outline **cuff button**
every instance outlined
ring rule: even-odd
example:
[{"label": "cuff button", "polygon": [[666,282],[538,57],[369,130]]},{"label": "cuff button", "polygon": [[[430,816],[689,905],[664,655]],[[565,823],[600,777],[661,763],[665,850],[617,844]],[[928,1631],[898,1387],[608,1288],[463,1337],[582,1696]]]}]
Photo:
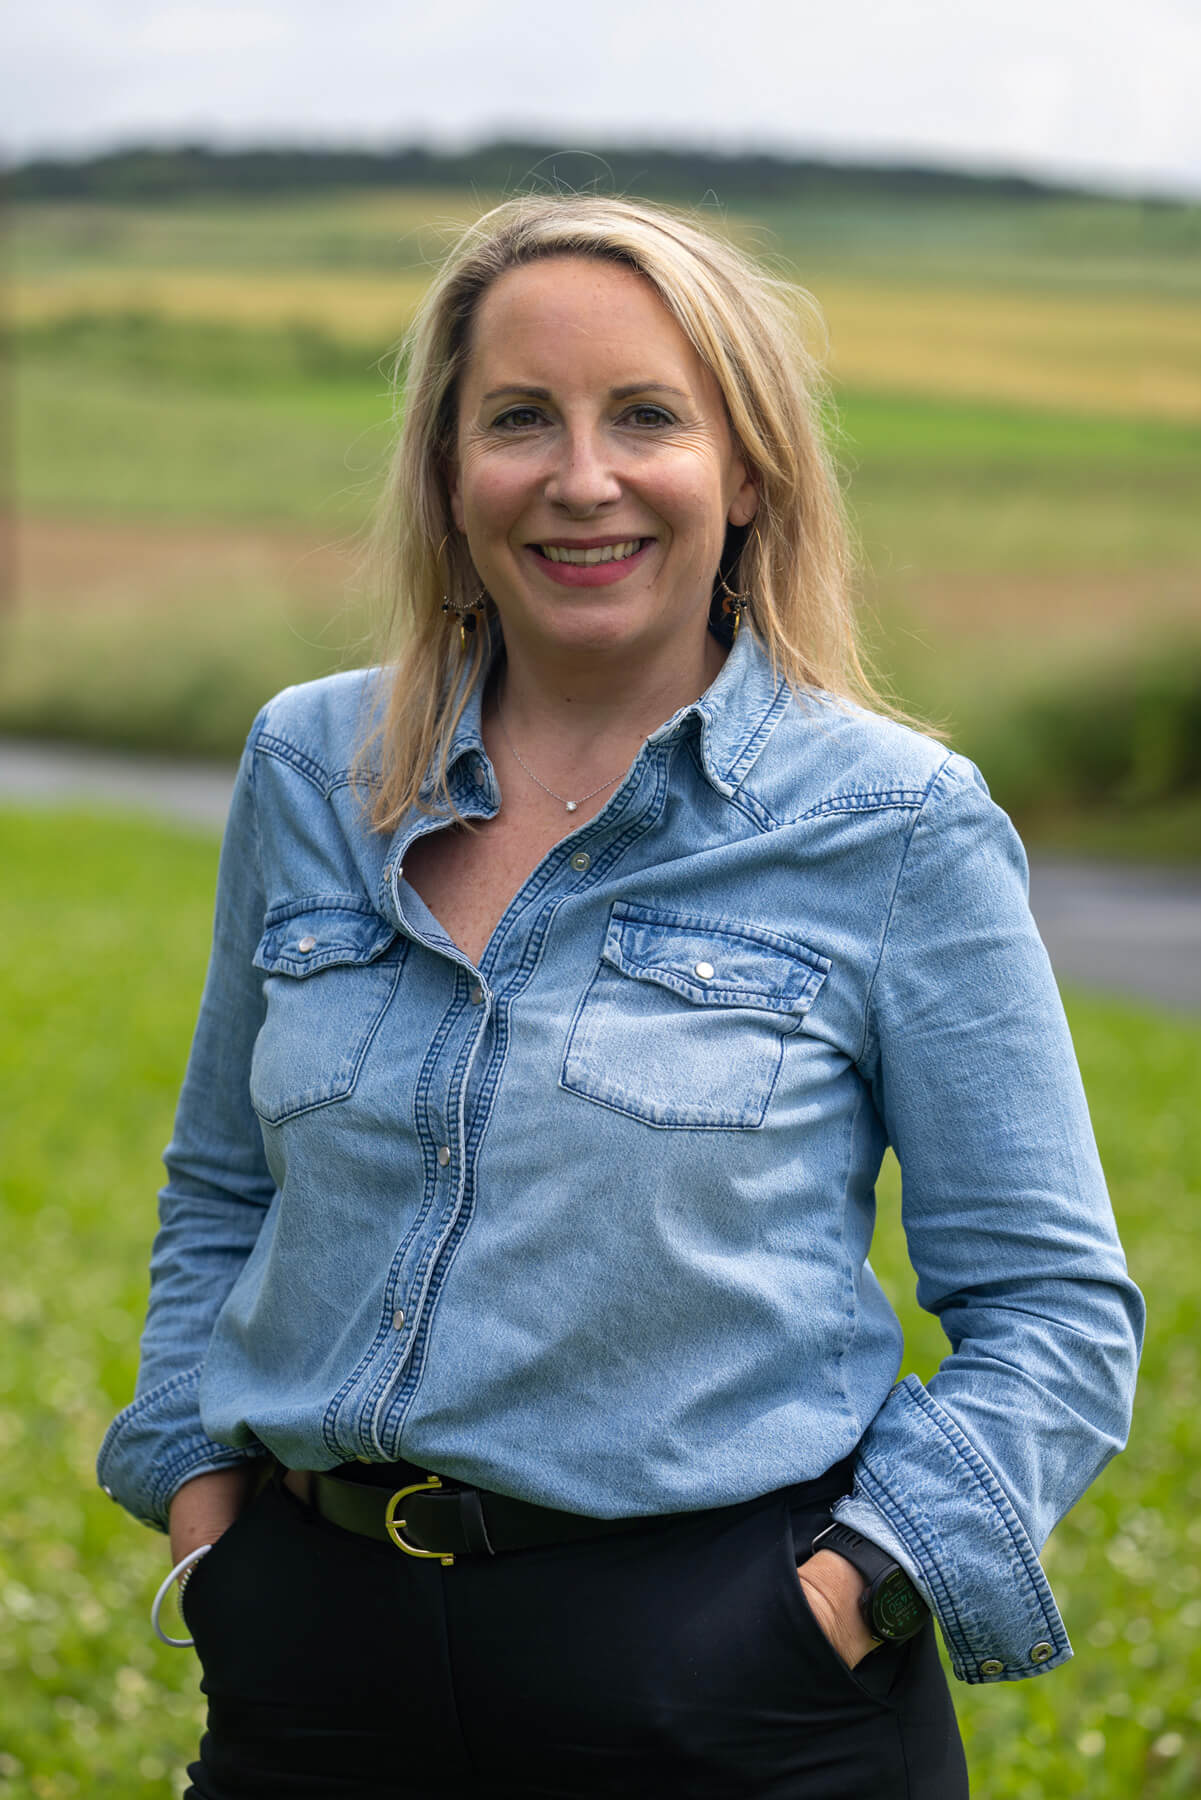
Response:
[{"label": "cuff button", "polygon": [[995,1659],[988,1659],[981,1662],[979,1666],[979,1673],[984,1676],[995,1676],[1004,1673],[1004,1665],[1002,1661]]},{"label": "cuff button", "polygon": [[1029,1653],[1031,1662],[1035,1664],[1041,1664],[1053,1656],[1054,1652],[1053,1646],[1049,1642],[1041,1641],[1033,1646]]}]

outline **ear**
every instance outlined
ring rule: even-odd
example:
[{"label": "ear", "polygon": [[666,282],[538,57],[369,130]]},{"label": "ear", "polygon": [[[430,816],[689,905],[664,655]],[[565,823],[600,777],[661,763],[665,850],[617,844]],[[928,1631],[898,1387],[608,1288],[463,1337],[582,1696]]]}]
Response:
[{"label": "ear", "polygon": [[461,532],[465,531],[463,507],[457,465],[453,464],[447,469],[447,486],[451,512],[455,526]]},{"label": "ear", "polygon": [[743,475],[728,509],[727,517],[728,523],[741,528],[749,525],[757,513],[760,499],[758,486],[752,474],[748,472],[746,465],[740,462],[736,469]]}]

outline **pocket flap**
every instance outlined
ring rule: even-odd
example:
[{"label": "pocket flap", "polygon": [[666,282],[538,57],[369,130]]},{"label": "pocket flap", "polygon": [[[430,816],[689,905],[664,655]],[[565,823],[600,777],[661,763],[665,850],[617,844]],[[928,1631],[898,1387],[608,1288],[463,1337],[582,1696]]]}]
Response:
[{"label": "pocket flap", "polygon": [[354,965],[370,963],[379,957],[398,935],[393,927],[373,911],[346,906],[305,902],[277,910],[285,916],[268,915],[268,926],[253,957],[254,966],[264,972],[302,978],[332,965]]},{"label": "pocket flap", "polygon": [[831,967],[830,960],[797,941],[759,927],[752,927],[618,902],[612,908],[603,954],[604,961],[631,977],[661,985],[700,1005],[747,1007],[798,1015],[808,1012]]}]

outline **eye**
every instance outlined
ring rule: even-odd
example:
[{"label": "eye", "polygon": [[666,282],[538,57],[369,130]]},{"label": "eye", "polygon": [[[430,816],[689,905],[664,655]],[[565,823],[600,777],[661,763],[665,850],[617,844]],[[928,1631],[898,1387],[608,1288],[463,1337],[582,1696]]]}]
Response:
[{"label": "eye", "polygon": [[519,431],[527,429],[541,421],[542,416],[538,409],[530,405],[518,405],[510,408],[500,414],[493,422],[493,428],[505,431]]},{"label": "eye", "polygon": [[675,424],[674,416],[660,405],[653,403],[639,403],[629,409],[624,416],[627,421],[643,429]]}]

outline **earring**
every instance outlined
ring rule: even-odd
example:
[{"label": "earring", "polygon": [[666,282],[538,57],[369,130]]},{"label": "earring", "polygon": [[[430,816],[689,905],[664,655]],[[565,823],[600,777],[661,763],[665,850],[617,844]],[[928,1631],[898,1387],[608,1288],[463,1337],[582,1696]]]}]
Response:
[{"label": "earring", "polygon": [[453,614],[457,617],[459,628],[461,647],[465,652],[471,641],[471,635],[476,631],[478,622],[477,615],[486,609],[489,597],[486,590],[481,586],[478,595],[466,605],[460,605],[447,596],[443,596],[442,609],[443,614]]},{"label": "earring", "polygon": [[744,610],[750,605],[751,597],[750,593],[739,593],[731,589],[726,578],[721,576],[721,606],[723,615],[732,620],[731,631],[731,646],[736,641],[739,631]]}]

